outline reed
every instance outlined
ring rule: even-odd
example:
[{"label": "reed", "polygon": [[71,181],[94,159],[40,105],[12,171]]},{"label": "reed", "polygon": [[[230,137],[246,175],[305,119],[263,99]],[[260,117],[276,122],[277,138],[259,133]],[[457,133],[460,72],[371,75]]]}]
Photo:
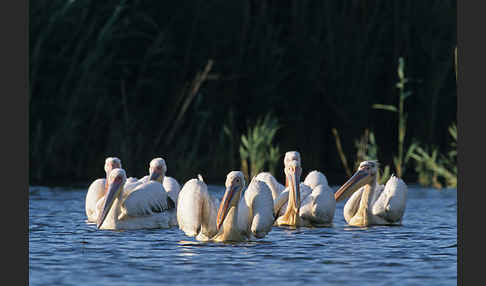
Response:
[{"label": "reed", "polygon": [[343,166],[348,177],[351,177],[352,173],[348,165],[347,161],[346,156],[342,148],[342,147],[340,139],[339,134],[336,128],[333,128],[332,131],[335,138],[336,146],[337,150]]},{"label": "reed", "polygon": [[[365,129],[364,133],[359,140],[355,140],[356,154],[356,160],[354,164],[354,167],[356,170],[361,162],[369,160],[376,161],[380,162],[378,155],[378,146],[375,139],[374,133],[368,129]],[[377,177],[377,182],[380,184],[385,184],[388,179],[389,179],[390,175],[390,169],[389,165],[385,165],[382,169],[380,165],[379,171]]]},{"label": "reed", "polygon": [[242,171],[249,180],[254,176],[266,168],[272,173],[275,174],[277,164],[281,155],[279,151],[279,147],[273,145],[273,140],[279,128],[278,121],[271,114],[267,114],[263,119],[258,119],[254,125],[248,129],[247,133],[241,136],[241,141],[239,150],[241,159],[241,165]]},{"label": "reed", "polygon": [[407,164],[411,155],[417,146],[417,143],[411,143],[406,149],[405,144],[405,139],[407,124],[407,120],[408,114],[404,110],[405,100],[413,93],[410,91],[405,91],[405,86],[409,79],[405,77],[405,71],[404,73],[405,65],[404,60],[401,56],[398,61],[398,68],[397,72],[399,80],[396,86],[399,90],[398,99],[398,105],[373,104],[371,108],[385,110],[398,114],[398,124],[397,128],[398,132],[398,144],[397,155],[393,156],[393,161],[396,173],[398,177],[402,177],[405,173]]},{"label": "reed", "polygon": [[454,49],[454,66],[456,82],[457,82],[458,78],[458,54],[457,45]]},{"label": "reed", "polygon": [[416,161],[416,171],[419,175],[419,184],[427,186],[432,186],[436,188],[441,188],[446,187],[453,188],[457,187],[457,127],[455,123],[450,125],[448,130],[452,140],[450,143],[450,151],[446,154],[441,154],[436,146],[428,147],[424,147],[418,146],[410,156]]},{"label": "reed", "polygon": [[[279,150],[299,149],[311,154],[305,166],[337,173],[342,167],[340,155],[327,152],[334,143],[332,128],[341,131],[341,150],[354,152],[354,138],[366,128],[373,130],[378,142],[394,130],[371,110],[361,108],[376,102],[388,102],[390,94],[388,87],[396,81],[389,71],[399,53],[407,58],[407,74],[422,79],[421,86],[412,86],[417,95],[407,102],[407,109],[417,111],[407,119],[415,127],[412,133],[436,145],[443,152],[447,149],[440,135],[430,131],[444,129],[456,114],[456,86],[451,65],[451,52],[456,45],[455,0],[425,2],[395,2],[380,0],[371,2],[297,1],[289,3],[284,10],[281,3],[264,1],[135,1],[117,0],[95,1],[40,0],[31,2],[29,8],[29,162],[31,183],[42,183],[64,178],[87,181],[100,174],[105,156],[119,156],[130,175],[138,176],[146,173],[146,163],[155,156],[163,156],[168,162],[170,173],[184,180],[201,171],[209,180],[241,165],[239,150],[241,135],[247,132],[248,119],[271,112],[284,128],[278,130]],[[387,144],[380,147],[380,159],[385,162],[392,160]],[[272,149],[268,169],[280,153]],[[422,124],[423,114],[427,115],[428,124]],[[229,137],[223,130],[228,127]]]}]

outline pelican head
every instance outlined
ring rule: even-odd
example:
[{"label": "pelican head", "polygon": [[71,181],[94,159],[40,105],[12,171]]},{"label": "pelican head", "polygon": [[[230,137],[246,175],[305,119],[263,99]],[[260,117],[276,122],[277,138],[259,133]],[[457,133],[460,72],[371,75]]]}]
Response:
[{"label": "pelican head", "polygon": [[217,216],[217,229],[219,230],[223,222],[231,207],[236,206],[238,203],[241,196],[241,192],[245,185],[245,181],[243,173],[239,171],[233,171],[227,174],[225,185],[226,188],[225,193],[220,205]]},{"label": "pelican head", "polygon": [[316,170],[312,170],[314,171],[309,172],[304,181],[304,184],[310,187],[313,189],[319,185],[329,186],[326,176],[324,174]]},{"label": "pelican head", "polygon": [[164,159],[159,157],[155,158],[150,162],[149,167],[149,173],[150,175],[149,180],[153,180],[162,183],[166,172],[167,171],[167,167]]},{"label": "pelican head", "polygon": [[[289,151],[285,153],[284,160],[284,167],[286,167],[290,162],[294,161],[298,161],[299,165],[301,162],[301,157],[299,152],[295,151]],[[286,175],[285,186],[286,187],[288,187],[289,183],[287,176]],[[285,173],[285,170],[284,171]]]},{"label": "pelican head", "polygon": [[378,161],[364,161],[360,163],[360,164],[355,174],[343,185],[336,191],[335,196],[335,200],[338,201],[346,198],[352,195],[356,191],[363,186],[371,183],[376,180],[376,176],[378,171]]},{"label": "pelican head", "polygon": [[106,173],[107,177],[108,177],[112,170],[116,168],[122,168],[121,161],[119,158],[115,157],[107,157],[105,161],[104,169]]},{"label": "pelican head", "polygon": [[299,210],[301,205],[300,190],[300,179],[302,171],[300,161],[292,160],[287,163],[284,170],[286,176],[286,180],[289,186],[289,199],[287,208],[286,212],[281,220],[283,225],[284,224],[295,226],[298,224],[299,218]]},{"label": "pelican head", "polygon": [[119,195],[127,179],[126,174],[124,170],[120,168],[114,168],[110,173],[108,179],[108,187],[107,191],[101,212],[97,219],[97,228],[101,227],[109,212],[115,200]]},{"label": "pelican head", "polygon": [[299,152],[295,151],[289,151],[285,153],[284,161],[284,165],[286,165],[290,162],[295,160],[296,161],[301,162],[301,157]]}]

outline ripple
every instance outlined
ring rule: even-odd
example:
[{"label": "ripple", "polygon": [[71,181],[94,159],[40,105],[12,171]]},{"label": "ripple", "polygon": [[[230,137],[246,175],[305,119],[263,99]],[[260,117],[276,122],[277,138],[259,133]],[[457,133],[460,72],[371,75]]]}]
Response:
[{"label": "ripple", "polygon": [[[166,283],[181,285],[247,285],[278,284],[287,285],[320,284],[324,281],[330,284],[381,285],[456,284],[457,250],[456,194],[450,191],[441,194],[434,190],[410,188],[408,202],[403,225],[395,227],[381,226],[363,228],[347,226],[342,214],[343,203],[338,203],[333,226],[292,229],[273,227],[271,232],[262,240],[226,244],[210,242],[201,242],[186,236],[177,228],[159,230],[98,231],[94,223],[87,223],[84,211],[84,198],[87,190],[69,190],[42,188],[29,188],[29,285],[97,284],[112,285],[128,284],[133,285],[158,285]],[[221,196],[224,189],[218,186],[211,186],[209,190]]]}]

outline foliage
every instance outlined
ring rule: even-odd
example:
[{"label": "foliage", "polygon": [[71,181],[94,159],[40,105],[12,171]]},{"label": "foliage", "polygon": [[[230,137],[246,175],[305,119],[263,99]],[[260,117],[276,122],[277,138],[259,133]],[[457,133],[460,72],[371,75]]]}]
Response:
[{"label": "foliage", "polygon": [[[438,147],[421,147],[416,139],[409,145],[404,155],[404,146],[407,122],[407,114],[404,110],[405,99],[411,95],[411,91],[405,91],[405,85],[408,81],[404,72],[404,64],[403,57],[399,59],[398,73],[399,81],[396,86],[400,90],[399,95],[399,106],[379,104],[374,104],[372,107],[376,109],[380,109],[398,113],[398,154],[392,159],[398,176],[402,177],[405,171],[405,167],[410,158],[414,159],[416,162],[415,170],[418,175],[418,181],[421,185],[432,186],[440,189],[444,184],[449,187],[457,187],[457,128],[455,124],[449,126],[449,133],[454,141],[451,144],[452,149],[445,155],[439,155],[439,151]],[[355,168],[357,168],[360,162],[367,160],[378,160],[378,146],[375,140],[375,135],[366,128],[364,133],[359,140],[355,140],[356,154]],[[341,149],[339,138],[335,129],[332,129],[336,138],[336,144],[345,168],[347,165],[345,157]],[[384,167],[384,175],[377,179],[381,184],[385,183],[389,176],[389,165]],[[430,153],[426,149],[431,149]]]},{"label": "foliage", "polygon": [[348,165],[347,161],[346,156],[342,148],[341,142],[340,139],[339,134],[336,128],[333,128],[332,131],[335,138],[336,146],[337,150],[344,168],[346,172],[347,177],[351,177],[352,173]]},{"label": "foliage", "polygon": [[418,146],[411,156],[416,162],[416,171],[419,175],[418,180],[421,185],[432,186],[437,188],[450,187],[456,188],[457,186],[457,127],[454,122],[449,128],[449,133],[452,138],[452,142],[450,144],[451,149],[446,155],[440,154],[437,147],[432,147],[432,149],[429,153],[426,148]]},{"label": "foliage", "polygon": [[254,126],[249,128],[246,135],[244,133],[241,137],[241,142],[239,150],[242,164],[242,170],[247,178],[249,180],[267,167],[272,174],[275,174],[277,164],[280,157],[279,147],[272,145],[272,142],[276,133],[279,128],[277,119],[270,114],[268,114],[262,119],[258,119]]},{"label": "foliage", "polygon": [[458,76],[458,60],[457,49],[457,45],[454,49],[454,64],[455,76],[457,82]]},{"label": "foliage", "polygon": [[402,57],[399,57],[398,72],[399,82],[395,85],[399,90],[399,100],[398,107],[393,105],[375,104],[372,107],[376,109],[380,109],[398,113],[398,148],[397,155],[393,157],[393,161],[397,175],[398,177],[402,177],[405,173],[406,169],[406,165],[410,157],[414,150],[417,146],[417,143],[410,144],[407,149],[406,154],[404,154],[404,149],[407,121],[408,114],[404,112],[404,106],[405,100],[413,93],[410,91],[405,91],[405,85],[409,80],[405,77],[404,68],[404,61]]},{"label": "foliage", "polygon": [[[443,135],[434,133],[456,118],[456,86],[451,58],[456,42],[456,1],[294,1],[286,3],[271,1],[137,1],[116,0],[94,1],[37,0],[29,3],[29,175],[31,184],[53,183],[60,179],[85,182],[103,175],[103,163],[106,156],[119,156],[130,177],[146,175],[148,162],[154,157],[163,155],[168,165],[168,174],[183,182],[201,172],[208,181],[223,180],[228,170],[240,167],[239,143],[241,135],[246,132],[248,120],[271,111],[283,127],[277,132],[280,150],[302,150],[306,168],[326,170],[326,175],[342,174],[339,154],[333,151],[332,127],[342,131],[342,149],[354,154],[354,138],[366,128],[374,131],[378,143],[394,134],[390,122],[364,106],[377,102],[388,103],[396,99],[388,90],[395,80],[395,60],[400,54],[407,58],[407,76],[423,79],[422,84],[411,83],[415,95],[406,103],[409,111],[407,137],[423,138],[443,151],[447,149]],[[391,162],[393,144],[380,145],[381,161]],[[232,136],[226,135],[225,124]]]},{"label": "foliage", "polygon": [[[355,146],[357,150],[356,156],[356,160],[354,166],[356,170],[362,161],[370,160],[379,162],[378,155],[378,146],[376,142],[375,137],[373,132],[365,129],[364,133],[360,139],[355,141]],[[390,169],[389,165],[385,165],[383,169],[383,173],[378,172],[377,179],[378,184],[385,184],[388,179],[389,179],[390,175]]]}]

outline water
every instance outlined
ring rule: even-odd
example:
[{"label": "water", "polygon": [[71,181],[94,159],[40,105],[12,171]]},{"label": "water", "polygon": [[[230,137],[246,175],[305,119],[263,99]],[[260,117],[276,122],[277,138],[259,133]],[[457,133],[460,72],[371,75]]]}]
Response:
[{"label": "water", "polygon": [[[55,188],[31,187],[29,199],[29,280],[31,285],[156,285],[165,284],[188,285],[297,285],[312,284],[341,285],[457,285],[457,209],[456,190],[439,190],[409,187],[407,206],[402,226],[379,226],[360,228],[347,226],[343,217],[343,202],[338,203],[333,226],[326,228],[302,228],[295,230],[274,227],[270,233],[262,240],[237,244],[200,243],[186,236],[178,228],[151,230],[116,231],[98,231],[94,224],[87,224],[84,209],[85,189],[78,190]],[[222,187],[210,186],[210,191],[222,198]]]}]

